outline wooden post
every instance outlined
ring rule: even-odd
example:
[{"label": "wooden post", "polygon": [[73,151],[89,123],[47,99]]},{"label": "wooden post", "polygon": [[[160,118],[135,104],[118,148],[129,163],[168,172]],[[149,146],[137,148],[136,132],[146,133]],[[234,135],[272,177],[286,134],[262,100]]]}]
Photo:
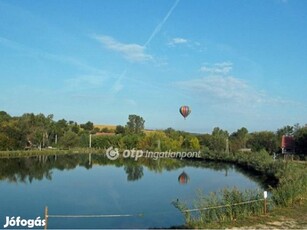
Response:
[{"label": "wooden post", "polygon": [[264,199],[264,212],[265,216],[267,212],[266,208],[267,210],[267,199]]},{"label": "wooden post", "polygon": [[44,230],[47,230],[48,226],[48,208],[46,205],[45,210],[45,223]]},{"label": "wooden post", "polygon": [[266,216],[267,210],[267,191],[264,191],[264,213]]}]

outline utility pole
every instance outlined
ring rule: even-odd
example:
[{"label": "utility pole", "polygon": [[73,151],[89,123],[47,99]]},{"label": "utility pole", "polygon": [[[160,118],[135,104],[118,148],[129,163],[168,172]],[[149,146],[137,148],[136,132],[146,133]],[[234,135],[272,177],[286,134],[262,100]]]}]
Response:
[{"label": "utility pole", "polygon": [[225,151],[228,155],[229,153],[229,140],[230,139],[226,138],[226,149]]},{"label": "utility pole", "polygon": [[89,148],[91,148],[91,144],[92,134],[90,134],[89,137]]}]

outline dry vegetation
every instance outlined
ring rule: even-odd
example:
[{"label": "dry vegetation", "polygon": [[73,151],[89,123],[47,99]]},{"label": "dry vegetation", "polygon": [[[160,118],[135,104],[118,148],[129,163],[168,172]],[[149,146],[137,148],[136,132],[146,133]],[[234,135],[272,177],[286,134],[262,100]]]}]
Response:
[{"label": "dry vegetation", "polygon": [[116,125],[109,125],[105,124],[105,125],[98,124],[96,125],[95,123],[94,128],[99,128],[100,130],[106,128],[110,130],[115,131],[116,127]]}]

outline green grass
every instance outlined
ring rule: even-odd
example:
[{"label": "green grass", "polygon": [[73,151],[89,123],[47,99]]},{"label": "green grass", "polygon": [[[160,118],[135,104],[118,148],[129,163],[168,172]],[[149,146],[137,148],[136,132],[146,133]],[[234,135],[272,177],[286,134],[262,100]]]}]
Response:
[{"label": "green grass", "polygon": [[208,195],[203,194],[202,191],[199,191],[196,198],[193,203],[193,206],[189,209],[188,205],[183,202],[177,201],[172,203],[180,210],[184,216],[186,221],[186,226],[190,228],[197,228],[207,224],[218,222],[227,222],[232,221],[244,218],[253,215],[258,215],[264,213],[264,202],[262,198],[262,192],[253,190],[249,190],[241,191],[235,188],[231,189],[223,189],[217,193],[213,192]]},{"label": "green grass", "polygon": [[208,223],[208,224],[202,226],[202,228],[213,229],[222,229],[234,227],[240,228],[240,227],[245,229],[249,227],[256,229],[264,229],[271,228],[278,229],[282,227],[284,228],[307,229],[307,201],[302,201],[302,202],[293,206],[285,208],[286,207],[279,207],[272,210],[267,213],[267,215],[256,215],[244,218],[231,221],[221,222]]},{"label": "green grass", "polygon": [[[275,187],[271,187],[270,210],[278,214],[278,210],[290,210],[286,212],[291,212],[292,207],[305,201],[307,192],[307,162],[295,162],[279,160],[274,161],[270,155],[264,151],[249,153],[237,153],[233,154],[219,153],[207,151],[202,155],[204,159],[218,161],[228,162],[233,163],[247,169],[252,170],[267,176],[278,180],[278,185]],[[216,205],[230,204],[227,208],[220,208],[219,210],[207,211],[199,211],[196,215],[183,211],[188,209],[188,205],[182,202],[176,206],[182,213],[185,218],[185,227],[194,228],[216,228],[233,227],[239,222],[243,223],[247,220],[257,219],[257,223],[266,223],[267,220],[262,218],[260,203],[232,207],[231,204],[246,200],[253,198],[234,190],[224,190],[221,195],[212,194],[208,196],[198,196],[193,203],[198,204],[193,207],[201,209]],[[306,208],[306,203],[302,207],[304,215],[307,215]],[[288,227],[292,227],[290,222]],[[252,224],[256,223],[252,221]]]}]

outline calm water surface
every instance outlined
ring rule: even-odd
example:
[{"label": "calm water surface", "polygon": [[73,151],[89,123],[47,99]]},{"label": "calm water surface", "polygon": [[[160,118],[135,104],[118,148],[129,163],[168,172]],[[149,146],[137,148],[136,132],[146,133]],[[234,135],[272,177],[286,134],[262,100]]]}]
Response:
[{"label": "calm water surface", "polygon": [[[170,203],[177,199],[192,202],[196,195],[197,190],[201,189],[206,193],[219,190],[225,187],[236,187],[240,189],[262,189],[261,182],[255,177],[247,174],[231,165],[205,162],[191,162],[176,160],[151,160],[136,162],[123,159],[115,162],[98,155],[68,155],[64,156],[58,156],[6,159],[0,159],[0,229],[5,225],[5,216],[20,216],[25,219],[34,219],[39,216],[44,219],[44,207],[48,206],[50,215],[115,214],[142,214],[142,216],[105,218],[49,218],[48,228],[133,228],[168,227],[182,225],[184,221],[182,214]],[[182,175],[183,171],[187,176]]]}]

